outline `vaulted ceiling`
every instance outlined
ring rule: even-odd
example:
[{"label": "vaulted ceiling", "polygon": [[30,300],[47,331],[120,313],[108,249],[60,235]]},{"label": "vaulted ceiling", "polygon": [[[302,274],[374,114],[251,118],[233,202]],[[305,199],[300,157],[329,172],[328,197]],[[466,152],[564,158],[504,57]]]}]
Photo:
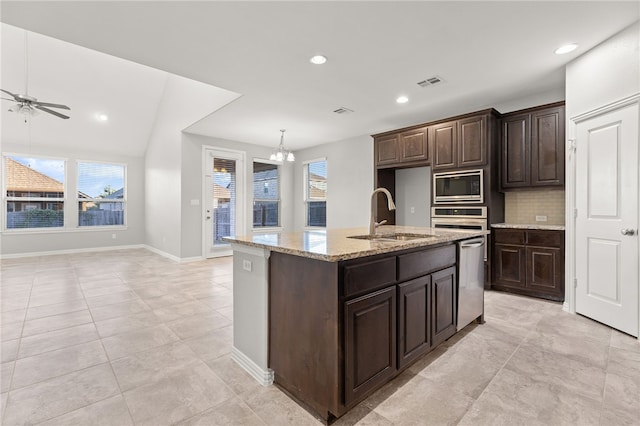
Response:
[{"label": "vaulted ceiling", "polygon": [[[101,112],[114,118],[105,123],[90,123],[100,132],[107,132],[112,140],[129,140],[128,145],[142,151],[152,127],[168,72],[215,87],[219,109],[205,117],[195,117],[189,131],[209,136],[271,146],[277,145],[281,129],[287,129],[286,145],[293,150],[391,129],[502,104],[544,92],[563,93],[565,64],[640,18],[640,5],[637,1],[501,2],[395,2],[372,1],[200,2],[169,1],[113,2],[2,1],[1,22],[49,37],[29,37],[29,93],[44,101],[65,103],[73,108],[70,121],[38,116],[43,135],[65,135],[63,129]],[[24,43],[21,31],[6,31],[3,25],[1,88],[22,92],[24,78]],[[580,44],[576,52],[555,56],[554,49],[568,41]],[[424,89],[416,83],[436,75],[444,82]],[[312,65],[308,59],[318,52],[329,57],[325,65]],[[18,137],[8,133],[25,129],[4,124],[3,139]],[[354,111],[345,115],[332,112],[342,106]],[[2,119],[6,123],[8,102],[2,101]],[[406,95],[410,101],[401,105],[394,101],[400,95]]]}]

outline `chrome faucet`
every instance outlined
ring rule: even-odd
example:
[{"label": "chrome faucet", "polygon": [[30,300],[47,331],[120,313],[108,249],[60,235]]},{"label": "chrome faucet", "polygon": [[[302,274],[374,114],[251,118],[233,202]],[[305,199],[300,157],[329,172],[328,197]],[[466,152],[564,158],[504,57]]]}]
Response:
[{"label": "chrome faucet", "polygon": [[370,220],[369,233],[371,237],[375,236],[377,227],[386,223],[386,219],[378,223],[375,220],[375,204],[376,194],[380,192],[384,193],[386,195],[388,202],[388,207],[389,211],[397,209],[393,201],[391,193],[385,188],[378,188],[373,191],[371,198],[371,205]]}]

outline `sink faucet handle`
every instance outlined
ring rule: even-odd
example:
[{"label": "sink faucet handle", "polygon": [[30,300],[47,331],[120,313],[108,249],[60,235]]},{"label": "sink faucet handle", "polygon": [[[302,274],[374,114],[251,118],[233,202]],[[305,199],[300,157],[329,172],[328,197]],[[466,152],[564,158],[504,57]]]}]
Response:
[{"label": "sink faucet handle", "polygon": [[374,224],[376,228],[377,227],[378,227],[382,225],[387,223],[387,220],[382,220],[381,222],[377,222]]}]

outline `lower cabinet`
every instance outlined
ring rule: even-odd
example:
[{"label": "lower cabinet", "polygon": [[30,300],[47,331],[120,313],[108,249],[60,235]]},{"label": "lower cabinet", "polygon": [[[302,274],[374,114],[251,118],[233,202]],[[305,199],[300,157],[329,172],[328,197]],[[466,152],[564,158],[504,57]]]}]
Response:
[{"label": "lower cabinet", "polygon": [[564,231],[546,230],[493,229],[494,275],[492,288],[558,301],[564,301]]},{"label": "lower cabinet", "polygon": [[424,276],[398,285],[398,367],[403,368],[427,352],[431,349],[431,276]]},{"label": "lower cabinet", "polygon": [[456,265],[457,251],[455,243],[436,247],[406,250],[339,262],[329,262],[275,252],[270,255],[269,284],[269,366],[274,372],[275,383],[326,421],[341,416],[420,357],[454,334],[456,330]]},{"label": "lower cabinet", "polygon": [[456,330],[457,309],[456,288],[456,267],[451,267],[432,274],[431,279],[432,279],[433,309],[432,345],[436,346],[455,334]]},{"label": "lower cabinet", "polygon": [[345,302],[345,402],[348,404],[387,381],[396,372],[396,288],[393,286],[386,289]]}]

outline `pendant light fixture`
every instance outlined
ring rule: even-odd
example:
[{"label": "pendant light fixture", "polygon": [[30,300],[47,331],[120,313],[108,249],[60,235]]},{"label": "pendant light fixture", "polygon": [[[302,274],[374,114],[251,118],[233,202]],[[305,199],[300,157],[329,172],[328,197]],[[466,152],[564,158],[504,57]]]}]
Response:
[{"label": "pendant light fixture", "polygon": [[295,161],[295,157],[293,152],[285,149],[283,144],[284,134],[286,130],[281,129],[281,134],[280,143],[276,151],[273,152],[270,157],[270,160],[282,162],[284,160],[291,162]]}]

